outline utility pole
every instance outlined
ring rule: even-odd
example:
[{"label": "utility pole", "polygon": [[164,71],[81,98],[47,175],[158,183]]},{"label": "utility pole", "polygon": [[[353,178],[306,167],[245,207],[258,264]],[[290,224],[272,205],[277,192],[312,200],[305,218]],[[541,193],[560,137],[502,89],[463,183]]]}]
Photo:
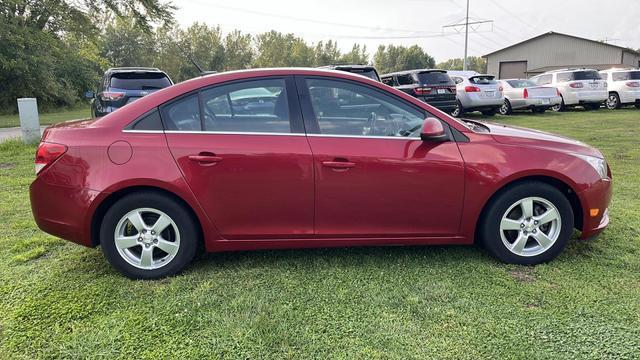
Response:
[{"label": "utility pole", "polygon": [[[464,51],[463,66],[463,70],[467,71],[468,61],[467,59],[468,55],[468,41],[469,29],[470,25],[477,25],[487,23],[493,23],[493,20],[477,20],[470,22],[469,11],[470,4],[470,0],[466,0],[466,15],[462,22],[458,22],[450,25],[443,26],[443,30],[446,28],[453,28],[456,32],[460,33],[460,27],[464,26],[465,36]],[[472,30],[476,32],[476,28],[471,26]]]},{"label": "utility pole", "polygon": [[463,70],[466,71],[467,69],[467,62],[468,44],[468,40],[469,20],[469,0],[467,0],[466,5],[465,29],[465,40],[464,51],[463,66]]}]

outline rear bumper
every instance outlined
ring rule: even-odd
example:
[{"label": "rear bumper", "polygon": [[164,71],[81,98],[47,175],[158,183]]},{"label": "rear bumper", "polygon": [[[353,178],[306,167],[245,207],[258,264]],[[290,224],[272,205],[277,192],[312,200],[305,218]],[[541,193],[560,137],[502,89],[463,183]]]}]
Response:
[{"label": "rear bumper", "polygon": [[454,98],[451,100],[422,100],[424,101],[430,105],[436,107],[436,108],[445,112],[450,112],[454,110],[456,106],[456,99]]},{"label": "rear bumper", "polygon": [[481,98],[477,97],[473,98],[469,97],[461,97],[460,101],[462,105],[465,110],[475,110],[486,109],[499,108],[504,102],[504,97],[498,98]]},{"label": "rear bumper", "polygon": [[[609,205],[612,194],[612,184],[611,180],[601,180],[592,186],[578,195],[581,200],[583,209],[583,223],[581,239],[588,239],[598,235],[609,225]],[[598,209],[598,214],[592,217],[589,211],[593,209]]]},{"label": "rear bumper", "polygon": [[92,246],[90,230],[90,224],[92,211],[91,206],[95,199],[100,196],[101,192],[85,188],[74,188],[46,183],[41,177],[37,177],[30,186],[30,197],[32,212],[36,223],[40,229],[49,234],[86,246]]},{"label": "rear bumper", "polygon": [[552,106],[557,105],[561,103],[561,98],[557,96],[553,97],[547,98],[539,98],[517,99],[509,99],[510,104],[512,109],[521,109],[544,108],[548,108]]},{"label": "rear bumper", "polygon": [[563,93],[563,97],[565,105],[577,105],[581,104],[602,103],[608,98],[608,93],[605,89],[601,91],[585,91],[567,92]]}]

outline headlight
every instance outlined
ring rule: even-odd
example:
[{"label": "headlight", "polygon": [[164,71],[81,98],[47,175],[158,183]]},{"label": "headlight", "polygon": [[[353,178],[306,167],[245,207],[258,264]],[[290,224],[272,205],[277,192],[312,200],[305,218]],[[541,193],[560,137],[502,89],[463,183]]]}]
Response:
[{"label": "headlight", "polygon": [[606,179],[608,176],[607,165],[606,160],[596,157],[580,154],[573,154],[582,159],[591,165],[594,169],[600,176],[602,179]]}]

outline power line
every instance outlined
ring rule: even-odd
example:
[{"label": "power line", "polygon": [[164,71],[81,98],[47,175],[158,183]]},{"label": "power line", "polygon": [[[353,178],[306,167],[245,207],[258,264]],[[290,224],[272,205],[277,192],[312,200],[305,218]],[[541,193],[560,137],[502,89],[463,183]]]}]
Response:
[{"label": "power line", "polygon": [[477,30],[472,25],[479,25],[487,23],[493,23],[493,20],[474,19],[476,20],[470,22],[469,11],[469,0],[466,0],[466,15],[464,19],[464,23],[460,23],[460,22],[443,26],[443,31],[447,28],[453,28],[456,32],[460,32],[458,29],[459,27],[464,26],[465,40],[464,47],[463,70],[467,71],[467,63],[468,45],[469,27],[472,26],[472,30]]}]

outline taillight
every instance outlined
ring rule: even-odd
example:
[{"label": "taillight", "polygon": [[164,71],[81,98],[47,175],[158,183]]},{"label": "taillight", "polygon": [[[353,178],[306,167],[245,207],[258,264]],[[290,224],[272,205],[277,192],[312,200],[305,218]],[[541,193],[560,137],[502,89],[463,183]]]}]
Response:
[{"label": "taillight", "polygon": [[635,88],[640,87],[640,82],[629,82],[625,83],[626,86]]},{"label": "taillight", "polygon": [[125,95],[125,93],[121,92],[102,92],[98,94],[99,98],[103,101],[116,101],[122,99]]},{"label": "taillight", "polygon": [[479,88],[475,86],[466,86],[465,88],[465,92],[479,92],[481,91],[480,88]]},{"label": "taillight", "polygon": [[573,82],[575,83],[571,83],[568,85],[572,88],[583,88],[583,84],[580,82]]},{"label": "taillight", "polygon": [[529,96],[528,91],[529,90],[525,88],[523,94],[523,96],[526,100]]},{"label": "taillight", "polygon": [[560,91],[558,91],[560,90],[556,88],[556,92],[558,97],[562,96],[561,95]]},{"label": "taillight", "polygon": [[498,90],[501,92],[503,92],[503,88],[501,85]]},{"label": "taillight", "polygon": [[413,90],[416,95],[426,95],[431,93],[432,88],[424,87],[422,88],[414,88]]},{"label": "taillight", "polygon": [[67,151],[67,147],[61,144],[42,142],[38,147],[36,154],[35,163],[35,173],[37,174],[43,169],[47,166],[52,163],[61,156]]}]

